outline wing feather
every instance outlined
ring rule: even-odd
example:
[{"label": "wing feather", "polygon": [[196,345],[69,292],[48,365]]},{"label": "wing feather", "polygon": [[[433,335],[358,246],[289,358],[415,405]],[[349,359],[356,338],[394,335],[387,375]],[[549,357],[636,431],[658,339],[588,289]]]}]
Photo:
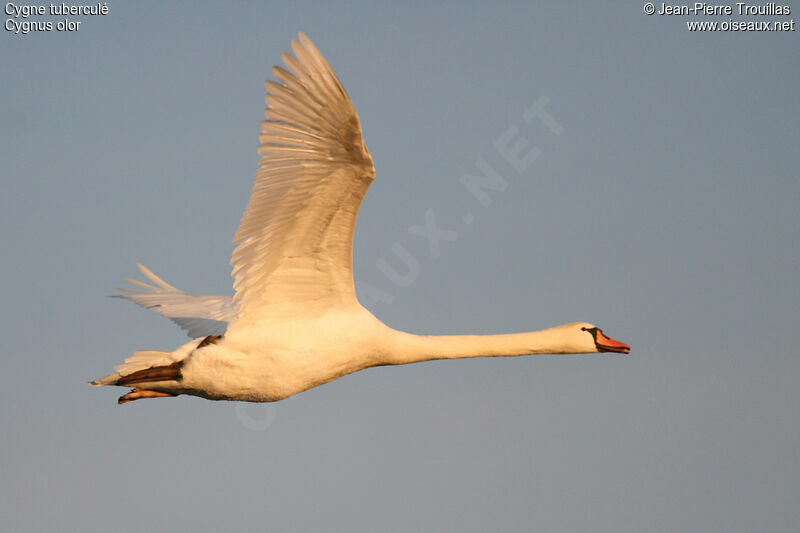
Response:
[{"label": "wing feather", "polygon": [[250,200],[234,239],[236,246],[231,260],[236,293],[234,300],[242,316],[253,317],[273,305],[297,305],[308,311],[310,302],[321,307],[355,300],[352,275],[352,238],[359,206],[374,176],[372,160],[362,140],[360,122],[348,95],[323,56],[308,38],[301,33],[292,44],[293,55],[282,55],[288,70],[277,66],[272,69],[277,81],[266,81],[267,92],[265,118],[261,125],[259,154],[261,158]]},{"label": "wing feather", "polygon": [[193,294],[184,292],[167,283],[143,265],[137,264],[140,270],[154,285],[130,278],[124,278],[128,282],[141,288],[119,288],[124,293],[112,296],[130,300],[141,306],[168,318],[185,330],[190,337],[195,338],[210,335],[221,335],[226,331],[228,323],[234,320],[237,308],[230,297]]}]

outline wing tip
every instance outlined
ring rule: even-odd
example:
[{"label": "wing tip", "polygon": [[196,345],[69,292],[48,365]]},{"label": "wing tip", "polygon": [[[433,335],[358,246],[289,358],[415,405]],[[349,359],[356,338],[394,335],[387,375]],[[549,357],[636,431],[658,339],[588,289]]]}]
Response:
[{"label": "wing tip", "polygon": [[[174,291],[180,290],[171,285],[151,271],[151,270],[142,264],[137,262],[136,265],[141,272],[151,281],[155,283],[164,289]],[[125,281],[130,281],[127,277]]]}]

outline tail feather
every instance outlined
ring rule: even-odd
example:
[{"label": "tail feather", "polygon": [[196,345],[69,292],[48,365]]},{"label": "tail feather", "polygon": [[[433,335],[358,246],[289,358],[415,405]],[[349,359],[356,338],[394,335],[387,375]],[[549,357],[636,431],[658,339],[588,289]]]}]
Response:
[{"label": "tail feather", "polygon": [[173,357],[173,352],[153,350],[143,350],[135,352],[122,363],[113,368],[121,375],[126,375],[136,371],[158,366],[168,365],[178,360]]},{"label": "tail feather", "polygon": [[[97,387],[109,385],[127,385],[130,379],[137,380],[130,383],[142,382],[146,376],[148,381],[179,379],[180,375],[180,363],[191,354],[204,339],[198,338],[182,346],[173,352],[153,350],[146,350],[136,351],[121,364],[115,367],[116,372],[89,382],[90,385]],[[156,371],[161,369],[171,369],[160,373]],[[174,370],[179,371],[176,375]],[[147,374],[150,370],[154,371]]]},{"label": "tail feather", "polygon": [[98,387],[101,386],[118,384],[123,378],[132,374],[156,367],[166,366],[176,362],[174,358],[174,352],[151,350],[143,350],[135,352],[122,363],[114,367],[116,372],[89,382],[90,385]]}]

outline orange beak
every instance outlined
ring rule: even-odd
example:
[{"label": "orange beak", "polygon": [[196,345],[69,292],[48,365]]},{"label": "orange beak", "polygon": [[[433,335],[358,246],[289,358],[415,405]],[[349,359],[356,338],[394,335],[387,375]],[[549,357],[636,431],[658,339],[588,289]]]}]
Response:
[{"label": "orange beak", "polygon": [[626,354],[630,353],[630,346],[621,342],[604,335],[602,331],[598,329],[595,336],[595,343],[600,352],[614,352]]}]

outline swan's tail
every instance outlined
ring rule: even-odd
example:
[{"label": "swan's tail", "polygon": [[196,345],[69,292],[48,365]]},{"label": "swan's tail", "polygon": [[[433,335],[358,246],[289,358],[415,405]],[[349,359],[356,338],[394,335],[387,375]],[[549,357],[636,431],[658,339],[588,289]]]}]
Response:
[{"label": "swan's tail", "polygon": [[97,387],[109,385],[127,385],[122,382],[136,374],[150,369],[168,366],[170,366],[176,363],[172,352],[149,350],[135,352],[134,355],[126,359],[122,364],[115,366],[116,372],[89,382],[90,385]]},{"label": "swan's tail", "polygon": [[[173,353],[160,351],[149,350],[136,352],[122,364],[115,367],[116,372],[89,382],[90,385],[97,387],[109,385],[124,386],[133,386],[132,390],[118,399],[120,405],[140,398],[165,397],[177,396],[176,394],[160,390],[153,390],[153,385],[162,382],[174,382],[182,379],[181,370],[182,361],[172,361]],[[143,383],[148,383],[148,388],[141,388],[134,386]]]},{"label": "swan's tail", "polygon": [[138,351],[115,368],[115,372],[87,383],[92,386],[97,387],[110,385],[117,386],[130,386],[134,388],[131,392],[119,398],[119,403],[124,403],[137,399],[149,397],[175,396],[179,388],[176,382],[180,382],[182,378],[182,366],[184,361],[200,344],[214,342],[208,338],[198,338],[182,346],[174,352],[151,350]]}]

